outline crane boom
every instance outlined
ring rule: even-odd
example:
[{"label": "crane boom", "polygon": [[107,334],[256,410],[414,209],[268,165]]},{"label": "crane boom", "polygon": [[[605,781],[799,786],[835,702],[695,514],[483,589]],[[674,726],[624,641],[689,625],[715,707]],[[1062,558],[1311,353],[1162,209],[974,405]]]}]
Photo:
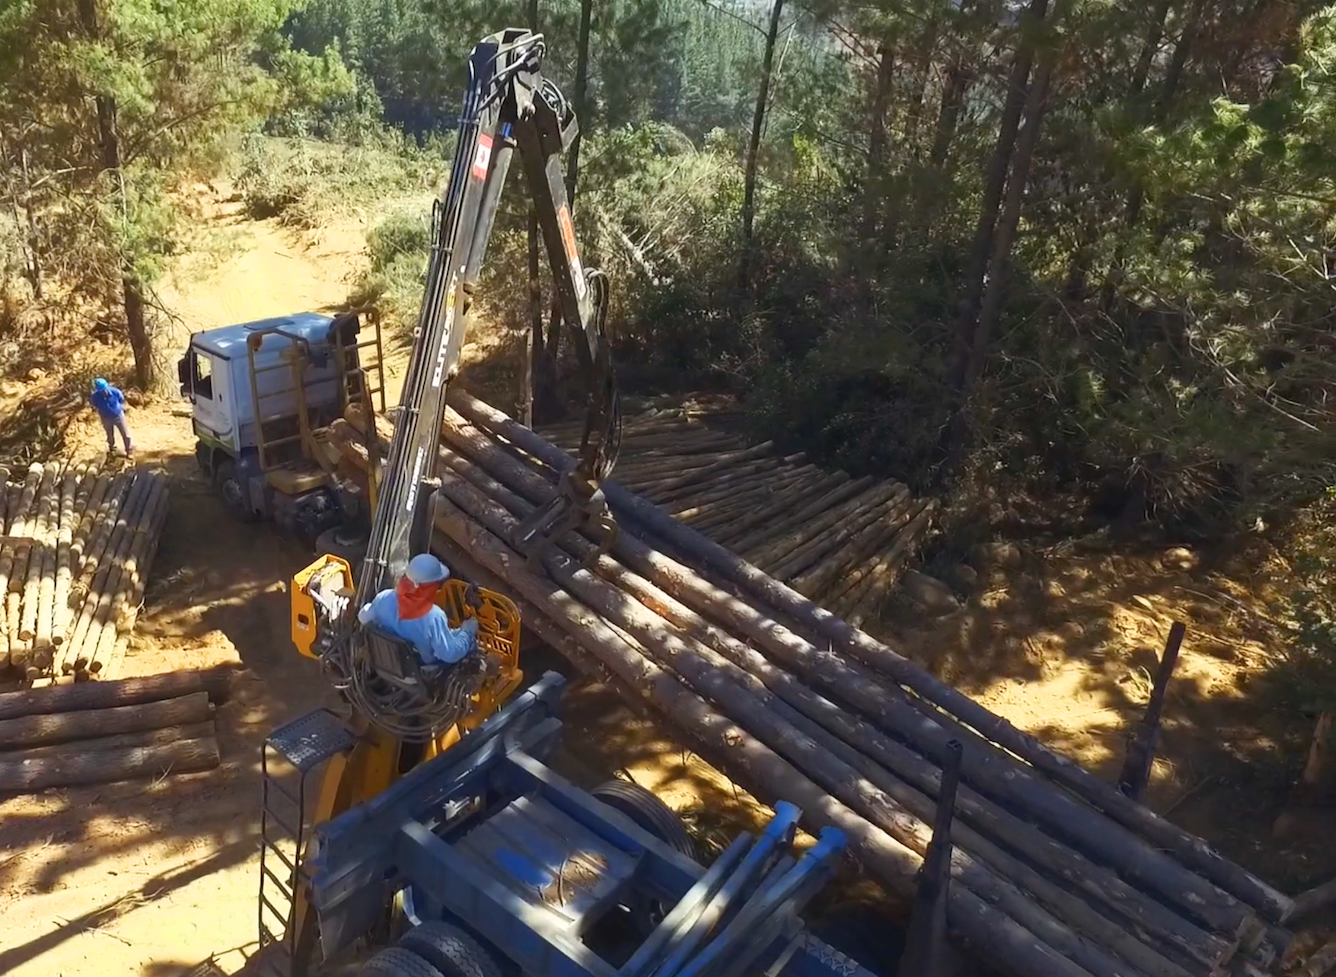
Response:
[{"label": "crane boom", "polygon": [[[445,195],[434,206],[431,251],[417,331],[355,601],[354,611],[394,581],[413,554],[414,527],[423,509],[420,489],[434,469],[448,386],[457,371],[468,316],[513,154],[520,153],[542,232],[563,317],[575,335],[575,349],[591,392],[578,465],[562,482],[558,507],[611,521],[598,488],[615,463],[620,444],[621,421],[617,390],[606,338],[607,285],[602,273],[581,266],[560,159],[578,132],[578,121],[559,89],[541,73],[545,45],[542,35],[512,28],[486,37],[473,49],[453,165]],[[574,521],[553,509],[522,529],[520,543],[532,556],[554,536],[541,532],[556,523],[574,529]]]}]

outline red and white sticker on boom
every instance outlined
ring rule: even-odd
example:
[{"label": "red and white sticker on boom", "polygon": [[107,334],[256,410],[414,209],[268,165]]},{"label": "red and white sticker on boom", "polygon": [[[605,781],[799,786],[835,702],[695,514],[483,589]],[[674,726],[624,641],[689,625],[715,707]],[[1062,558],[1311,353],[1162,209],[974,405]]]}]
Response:
[{"label": "red and white sticker on boom", "polygon": [[488,170],[493,142],[492,138],[485,134],[480,134],[472,166],[472,175],[479,180],[485,180]]},{"label": "red and white sticker on boom", "polygon": [[560,233],[570,266],[574,285],[578,297],[583,298],[586,291],[586,285],[577,249],[569,208],[563,204],[558,211],[557,217]]}]

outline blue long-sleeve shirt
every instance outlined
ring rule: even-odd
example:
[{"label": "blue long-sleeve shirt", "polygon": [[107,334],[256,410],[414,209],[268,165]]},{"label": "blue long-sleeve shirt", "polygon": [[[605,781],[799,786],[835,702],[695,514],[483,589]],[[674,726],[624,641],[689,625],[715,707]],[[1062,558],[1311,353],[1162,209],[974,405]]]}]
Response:
[{"label": "blue long-sleeve shirt", "polygon": [[397,596],[393,588],[381,592],[359,611],[358,618],[364,624],[372,624],[412,645],[425,664],[439,663],[450,664],[458,662],[473,650],[476,644],[477,620],[469,618],[458,629],[450,628],[445,612],[436,605],[420,618],[401,620],[398,614]]},{"label": "blue long-sleeve shirt", "polygon": [[123,415],[124,411],[125,399],[123,394],[116,386],[109,386],[104,390],[94,390],[90,395],[90,402],[101,417],[109,419],[114,419]]}]

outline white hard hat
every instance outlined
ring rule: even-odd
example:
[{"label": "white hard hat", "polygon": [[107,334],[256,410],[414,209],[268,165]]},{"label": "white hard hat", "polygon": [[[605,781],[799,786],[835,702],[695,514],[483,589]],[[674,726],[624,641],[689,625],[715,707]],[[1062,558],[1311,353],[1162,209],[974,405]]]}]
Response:
[{"label": "white hard hat", "polygon": [[405,576],[413,583],[418,585],[443,582],[449,578],[450,572],[444,563],[431,554],[425,553],[412,557],[407,566]]}]

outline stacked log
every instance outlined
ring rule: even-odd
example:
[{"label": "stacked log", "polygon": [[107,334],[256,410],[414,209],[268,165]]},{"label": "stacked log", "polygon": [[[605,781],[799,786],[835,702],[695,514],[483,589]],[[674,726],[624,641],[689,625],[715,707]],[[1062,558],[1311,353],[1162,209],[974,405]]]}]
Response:
[{"label": "stacked log", "polygon": [[5,603],[0,619],[0,677],[9,675],[23,682],[43,681],[54,676],[111,677],[135,620],[146,578],[168,512],[166,478],[140,469],[107,476],[83,466],[56,463],[31,465],[22,480],[8,483],[3,490],[5,534],[0,545],[0,591]]},{"label": "stacked log", "polygon": [[[571,463],[568,455],[480,401],[452,391],[438,467],[443,482],[433,548],[462,574],[515,597],[529,629],[627,698],[647,705],[693,740],[704,757],[763,800],[789,799],[801,806],[811,831],[831,824],[847,832],[856,860],[891,896],[907,904],[928,842],[944,756],[952,739],[965,745],[947,918],[955,936],[1005,972],[1032,977],[1193,977],[1264,972],[1285,952],[1290,900],[1183,831],[1052,752],[807,598],[618,484],[604,483],[621,528],[611,554],[598,558],[590,542],[572,533],[535,568],[505,542],[523,517],[552,496],[557,472]],[[858,536],[863,519],[898,505],[899,488],[844,480],[834,502],[844,515],[785,551],[788,559]],[[792,526],[767,544],[773,549],[798,527]],[[339,442],[356,443],[357,431],[344,429]]]},{"label": "stacked log", "polygon": [[226,700],[231,676],[225,671],[187,671],[135,679],[57,686],[0,694],[0,792],[22,792],[209,770],[219,765],[220,758],[214,718],[214,705]]},{"label": "stacked log", "polygon": [[[875,615],[898,582],[900,572],[926,536],[937,507],[935,499],[913,499],[904,485],[893,480],[851,479],[845,472],[820,470],[800,454],[778,457],[771,442],[750,446],[743,438],[715,428],[730,418],[726,411],[684,408],[654,409],[625,419],[620,457],[614,474],[619,484],[652,502],[684,524],[737,553],[753,565],[858,626]],[[545,438],[573,455],[579,448],[582,424],[561,424],[539,430]]]}]

